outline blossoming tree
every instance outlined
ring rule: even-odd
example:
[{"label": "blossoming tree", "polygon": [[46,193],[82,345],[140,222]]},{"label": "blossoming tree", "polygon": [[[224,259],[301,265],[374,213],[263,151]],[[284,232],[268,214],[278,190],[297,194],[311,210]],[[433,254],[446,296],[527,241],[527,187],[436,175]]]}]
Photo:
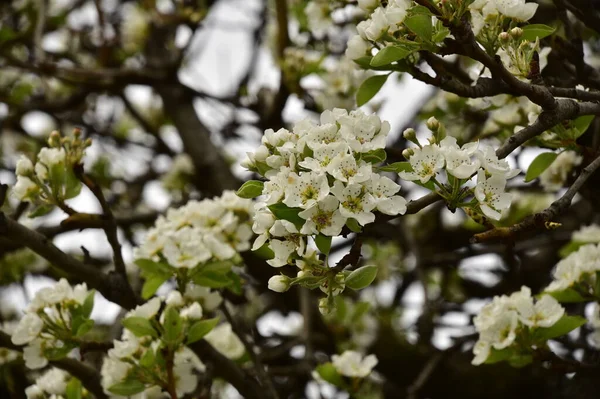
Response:
[{"label": "blossoming tree", "polygon": [[[344,398],[495,398],[518,397],[597,398],[600,391],[600,211],[600,148],[599,7],[593,1],[441,0],[103,1],[20,0],[2,3],[0,17],[0,167],[0,397],[14,398]],[[409,93],[406,82],[419,87]]]}]

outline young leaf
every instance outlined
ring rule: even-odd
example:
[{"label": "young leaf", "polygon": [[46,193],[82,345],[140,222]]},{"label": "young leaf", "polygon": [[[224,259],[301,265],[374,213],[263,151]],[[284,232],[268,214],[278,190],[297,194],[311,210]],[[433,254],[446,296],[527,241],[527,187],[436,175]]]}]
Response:
[{"label": "young leaf", "polygon": [[553,296],[557,301],[563,303],[576,303],[583,302],[589,300],[584,297],[576,290],[572,288],[568,288],[561,291],[552,291],[543,293]]},{"label": "young leaf", "polygon": [[344,387],[344,381],[342,377],[333,365],[333,364],[328,362],[320,365],[315,368],[317,372],[322,379],[336,386],[340,387]]},{"label": "young leaf", "polygon": [[142,288],[141,297],[146,300],[153,296],[160,286],[172,276],[169,275],[159,274],[155,274],[146,279]]},{"label": "young leaf", "polygon": [[431,41],[433,33],[432,24],[432,20],[430,15],[418,13],[419,14],[414,14],[405,18],[404,23],[416,36],[425,41]]},{"label": "young leaf", "polygon": [[379,162],[384,162],[387,157],[387,155],[384,149],[376,149],[378,150],[373,150],[362,154],[361,156],[361,160],[374,164],[381,163]]},{"label": "young leaf", "polygon": [[375,75],[365,80],[361,85],[357,91],[356,98],[357,106],[361,106],[365,104],[375,96],[379,91],[383,85],[386,81],[389,75]]},{"label": "young leaf", "polygon": [[554,33],[555,28],[546,25],[540,24],[530,24],[522,27],[523,33],[520,40],[527,40],[531,42],[535,42],[536,38],[542,39]]},{"label": "young leaf", "polygon": [[177,344],[182,337],[183,329],[183,321],[180,316],[178,311],[174,307],[169,306],[165,312],[165,317],[163,325],[164,327],[164,333],[163,337],[166,342],[172,344]]},{"label": "young leaf", "polygon": [[409,55],[414,51],[405,47],[395,46],[388,46],[383,49],[376,54],[370,61],[370,66],[376,67],[386,65],[399,60],[403,59]]},{"label": "young leaf", "polygon": [[123,326],[129,330],[135,335],[139,337],[148,336],[148,335],[157,338],[158,334],[154,328],[149,320],[142,317],[129,317],[122,320]]},{"label": "young leaf", "polygon": [[358,233],[362,231],[362,228],[356,219],[352,218],[348,218],[346,222],[346,226],[353,232]]},{"label": "young leaf", "polygon": [[564,335],[581,326],[587,322],[586,318],[578,316],[573,316],[565,315],[552,326],[547,328],[540,328],[536,330],[535,334],[535,338],[542,340],[547,340],[555,338]]},{"label": "young leaf", "polygon": [[85,318],[89,318],[92,312],[94,304],[95,292],[95,290],[91,290],[86,297],[82,306],[81,313],[82,317]]},{"label": "young leaf", "polygon": [[584,115],[574,120],[573,125],[575,132],[574,138],[576,139],[577,138],[584,134],[587,129],[594,119],[596,117],[593,115]]},{"label": "young leaf", "polygon": [[128,380],[115,384],[108,388],[108,391],[116,395],[123,396],[131,396],[141,392],[145,390],[145,384],[138,380],[132,380]]},{"label": "young leaf", "polygon": [[202,320],[195,322],[188,330],[186,343],[188,345],[201,339],[207,334],[218,324],[219,318],[215,318]]},{"label": "young leaf", "polygon": [[378,270],[377,266],[372,265],[370,266],[364,266],[357,269],[353,271],[349,274],[345,280],[345,285],[350,288],[354,290],[359,290],[364,288],[370,285],[376,277]]},{"label": "young leaf", "polygon": [[217,272],[209,270],[205,271],[201,270],[201,271],[192,276],[191,278],[194,283],[198,285],[207,287],[212,288],[222,288],[229,285],[233,282],[226,273]]},{"label": "young leaf", "polygon": [[80,337],[86,334],[94,325],[94,321],[90,319],[84,321],[78,328],[75,335],[76,337]]},{"label": "young leaf", "polygon": [[487,364],[493,364],[501,361],[505,361],[511,358],[516,355],[515,349],[510,347],[499,350],[492,348],[490,349],[490,353],[484,363]]},{"label": "young leaf", "polygon": [[551,152],[547,152],[539,155],[533,160],[528,169],[526,174],[525,181],[526,182],[532,181],[541,175],[552,163],[556,159],[559,154]]},{"label": "young leaf", "polygon": [[161,262],[155,262],[149,259],[137,259],[134,263],[141,269],[144,276],[148,276],[157,274],[170,275],[174,273],[173,269],[167,263]]},{"label": "young leaf", "polygon": [[292,208],[282,203],[278,203],[267,206],[275,216],[279,219],[287,220],[291,222],[299,229],[305,224],[305,220],[298,215],[303,210],[300,208]]},{"label": "young leaf", "polygon": [[382,171],[392,172],[399,173],[403,171],[412,171],[412,167],[409,162],[396,162],[391,164],[380,167],[379,170]]},{"label": "young leaf", "polygon": [[71,378],[66,386],[65,393],[66,399],[81,399],[82,395],[81,396],[82,390],[82,385],[81,381],[76,378]]},{"label": "young leaf", "polygon": [[150,347],[151,348],[147,348],[141,358],[140,357],[139,365],[143,367],[151,367],[154,365],[156,356],[155,355],[154,350]]},{"label": "young leaf", "polygon": [[262,194],[264,183],[261,181],[254,180],[250,180],[245,182],[239,189],[236,193],[238,197],[250,199],[257,197]]},{"label": "young leaf", "polygon": [[330,253],[329,252],[331,248],[332,237],[323,235],[324,234],[318,234],[315,238],[315,243],[317,247],[322,253],[326,255]]}]

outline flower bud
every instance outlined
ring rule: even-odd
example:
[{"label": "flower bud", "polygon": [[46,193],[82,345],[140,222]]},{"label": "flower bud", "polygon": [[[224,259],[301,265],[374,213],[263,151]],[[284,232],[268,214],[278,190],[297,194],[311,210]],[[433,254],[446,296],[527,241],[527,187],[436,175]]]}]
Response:
[{"label": "flower bud", "polygon": [[407,148],[408,149],[404,149],[402,152],[403,157],[408,160],[413,154],[414,156],[414,150]]},{"label": "flower bud", "polygon": [[433,132],[436,132],[439,128],[440,124],[438,120],[434,117],[433,116],[429,118],[426,123],[427,128]]},{"label": "flower bud", "polygon": [[510,40],[511,36],[506,32],[501,32],[498,37],[501,42],[508,42]]},{"label": "flower bud", "polygon": [[422,147],[421,146],[417,139],[415,130],[412,128],[407,128],[403,133],[403,137],[407,140],[414,143],[420,147]]},{"label": "flower bud", "polygon": [[510,36],[515,39],[519,39],[523,34],[523,29],[518,27],[516,27],[510,30]]},{"label": "flower bud", "polygon": [[56,131],[52,131],[51,134],[50,134],[47,142],[50,147],[56,147],[60,145],[60,141],[61,137],[59,132],[55,130]]},{"label": "flower bud", "polygon": [[284,292],[288,290],[290,286],[290,281],[289,277],[282,275],[278,275],[271,277],[268,282],[268,288],[273,291],[278,292]]},{"label": "flower bud", "polygon": [[319,305],[318,305],[320,313],[323,315],[327,315],[332,311],[332,307],[328,298],[326,296],[325,298],[321,298],[319,301]]},{"label": "flower bud", "polygon": [[28,175],[32,173],[34,168],[33,164],[30,159],[23,155],[22,155],[16,165],[16,174],[24,176]]}]

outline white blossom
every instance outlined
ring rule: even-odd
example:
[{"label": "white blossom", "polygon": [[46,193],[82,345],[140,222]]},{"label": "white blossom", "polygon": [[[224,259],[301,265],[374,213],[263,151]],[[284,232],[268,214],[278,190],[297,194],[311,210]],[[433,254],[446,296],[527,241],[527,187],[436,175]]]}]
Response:
[{"label": "white blossom", "polygon": [[479,159],[481,163],[482,168],[484,168],[486,172],[493,175],[496,174],[500,174],[504,176],[507,180],[514,177],[520,173],[520,169],[512,169],[507,161],[503,159],[499,160],[496,154],[494,148],[488,145],[484,145],[480,150],[475,153]]},{"label": "white blossom", "polygon": [[592,224],[587,226],[583,226],[577,231],[572,234],[572,241],[576,242],[585,243],[600,243],[600,225]]},{"label": "white blossom", "polygon": [[23,317],[19,322],[12,335],[11,340],[13,344],[18,345],[22,345],[27,344],[36,339],[42,330],[44,325],[43,321],[37,314],[33,313],[26,313]]},{"label": "white blossom", "polygon": [[566,182],[568,176],[574,167],[580,165],[583,159],[582,157],[573,151],[564,151],[558,155],[556,159],[551,163],[549,167],[545,169],[539,177],[541,186],[547,191],[557,191],[563,187]]},{"label": "white blossom", "polygon": [[287,276],[279,275],[275,275],[270,278],[268,282],[268,288],[273,291],[278,292],[284,292],[288,290],[289,288],[289,280],[290,280]]},{"label": "white blossom", "polygon": [[363,378],[369,375],[377,364],[379,359],[374,355],[369,355],[363,358],[361,354],[354,351],[348,350],[339,355],[332,355],[332,364],[341,375],[349,377],[356,377]]},{"label": "white blossom", "polygon": [[217,326],[205,336],[205,340],[211,344],[215,349],[225,356],[233,360],[240,358],[245,352],[245,348],[242,342],[232,330],[230,323],[224,323]]},{"label": "white blossom", "polygon": [[339,209],[339,201],[333,195],[328,195],[327,197],[310,208],[299,213],[299,216],[307,220],[300,231],[303,234],[316,234],[321,233],[328,236],[338,236],[346,222],[347,218],[342,215]]},{"label": "white blossom", "polygon": [[29,178],[28,177],[19,175],[17,178],[16,184],[13,187],[12,193],[17,199],[21,200],[25,200],[31,197],[39,192],[39,188],[36,183]]},{"label": "white blossom", "polygon": [[368,190],[375,202],[377,210],[388,215],[393,215],[404,214],[406,211],[406,200],[402,197],[395,194],[400,190],[400,186],[387,177],[376,174],[373,174],[367,185]]},{"label": "white blossom", "polygon": [[506,181],[505,177],[497,174],[487,178],[483,170],[479,170],[477,177],[477,184],[475,188],[475,195],[480,205],[482,212],[488,217],[494,220],[500,220],[503,212],[509,209],[511,202],[512,195],[504,192],[506,185]]},{"label": "white blossom", "polygon": [[413,171],[409,172],[403,171],[398,174],[403,179],[412,181],[417,180],[424,184],[436,176],[437,172],[441,170],[444,167],[445,159],[438,145],[427,145],[425,147],[414,149],[414,154],[410,157],[409,161]]},{"label": "white blossom", "polygon": [[477,143],[467,143],[462,148],[457,145],[455,137],[448,136],[440,142],[440,149],[445,159],[446,167],[447,172],[453,176],[460,179],[468,179],[479,169],[480,165],[479,159],[472,159],[472,156],[477,149]]},{"label": "white blossom", "polygon": [[374,221],[376,216],[371,211],[375,208],[376,203],[372,195],[366,190],[364,186],[357,184],[352,184],[345,186],[337,180],[331,190],[340,203],[340,211],[341,215],[347,218],[354,218],[363,226]]},{"label": "white blossom", "polygon": [[353,60],[360,58],[367,55],[367,51],[369,50],[370,46],[369,42],[360,36],[356,35],[351,38],[348,42],[347,47],[345,54],[347,57]]},{"label": "white blossom", "polygon": [[364,182],[370,179],[372,174],[372,164],[362,161],[357,163],[353,155],[346,154],[335,157],[329,164],[327,168],[328,172],[339,181],[345,182],[351,184]]},{"label": "white blossom", "polygon": [[203,315],[203,313],[202,308],[198,302],[195,302],[190,305],[182,309],[180,313],[180,316],[184,318],[191,319],[201,319]]},{"label": "white blossom", "polygon": [[521,21],[527,21],[532,18],[538,8],[538,4],[534,3],[526,3],[525,0],[493,0],[497,9],[502,15]]},{"label": "white blossom", "polygon": [[34,166],[30,159],[24,155],[21,155],[21,156],[16,165],[15,173],[18,175],[24,176],[29,174],[33,172]]},{"label": "white blossom", "polygon": [[306,209],[312,206],[317,202],[322,200],[329,194],[330,188],[325,173],[308,172],[304,172],[296,179],[293,184],[287,187],[285,191],[285,196],[283,203],[290,207],[298,207]]}]

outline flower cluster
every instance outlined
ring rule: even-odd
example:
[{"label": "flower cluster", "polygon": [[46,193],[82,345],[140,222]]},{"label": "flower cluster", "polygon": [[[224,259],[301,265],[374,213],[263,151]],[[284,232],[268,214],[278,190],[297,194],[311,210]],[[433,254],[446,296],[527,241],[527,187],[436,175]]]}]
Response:
[{"label": "flower cluster", "polygon": [[372,43],[380,41],[385,36],[390,37],[394,37],[395,33],[401,29],[402,23],[407,15],[407,11],[412,4],[410,0],[393,0],[388,2],[386,6],[380,6],[380,2],[376,1],[360,1],[358,6],[370,14],[368,18],[357,25],[358,35],[350,39],[346,53],[347,56],[352,59],[357,59],[370,54],[367,53],[374,47]]},{"label": "flower cluster", "polygon": [[[597,272],[600,271],[600,245],[594,244],[588,244],[580,247],[576,251],[571,253],[565,258],[558,262],[553,274],[553,280],[545,290],[547,292],[559,292],[569,289],[573,289],[583,295],[589,295],[594,294],[597,276]],[[596,295],[600,294],[596,291]]]},{"label": "flower cluster", "polygon": [[560,320],[565,313],[564,308],[551,295],[544,295],[535,302],[528,287],[523,286],[520,291],[516,292],[509,296],[494,297],[493,301],[482,308],[481,312],[475,317],[474,322],[479,338],[474,347],[473,352],[475,356],[472,363],[477,366],[488,361],[493,352],[504,350],[514,350],[516,356],[526,356],[535,342],[526,342],[527,339],[533,339],[535,329],[550,328]]},{"label": "flower cluster", "polygon": [[327,67],[326,72],[322,73],[323,87],[315,93],[314,97],[318,105],[323,109],[343,108],[348,109],[355,108],[356,104],[355,99],[355,95],[357,90],[361,84],[368,75],[367,71],[358,69],[355,63],[345,57],[332,65]]},{"label": "flower cluster", "polygon": [[25,389],[25,395],[27,395],[27,399],[43,399],[47,398],[58,399],[64,399],[66,395],[67,385],[71,376],[65,371],[53,367],[47,371],[35,380],[35,384],[31,385]]},{"label": "flower cluster", "polygon": [[184,154],[179,154],[173,158],[172,164],[167,173],[164,174],[161,178],[162,184],[167,190],[174,191],[183,191],[193,175],[195,170],[193,162],[191,158],[188,154],[182,153]]},{"label": "flower cluster", "polygon": [[[452,206],[476,207],[487,217],[494,220],[499,220],[504,212],[510,208],[512,195],[504,192],[507,180],[514,177],[519,173],[519,169],[512,169],[506,160],[499,160],[492,146],[481,143],[468,143],[460,147],[455,137],[447,136],[437,143],[435,139],[430,140],[431,144],[421,145],[416,138],[414,130],[410,129],[404,132],[406,138],[417,144],[417,148],[405,150],[404,154],[409,160],[410,165],[404,170],[399,172],[400,177],[407,180],[416,181],[424,185],[431,180],[435,185],[429,185],[430,190],[436,186],[440,188],[439,192]],[[443,127],[433,116],[428,122],[428,127],[437,135]],[[477,176],[477,184],[473,190],[462,189],[462,185],[475,175]],[[447,185],[441,185],[438,174],[445,169]],[[475,199],[468,204],[462,201],[470,195],[474,195]]]},{"label": "flower cluster", "polygon": [[48,140],[49,147],[42,148],[37,155],[37,160],[35,164],[28,158],[23,155],[16,165],[17,182],[13,188],[13,193],[18,200],[31,202],[39,207],[29,216],[40,216],[52,210],[55,205],[61,206],[65,201],[78,195],[81,189],[81,183],[74,174],[73,167],[81,163],[86,148],[91,145],[91,140],[81,140],[79,130],[75,130],[73,137],[61,137],[57,131],[52,132]]},{"label": "flower cluster", "polygon": [[477,0],[469,5],[471,16],[471,22],[474,33],[477,35],[485,28],[492,26],[501,25],[497,19],[501,16],[524,22],[532,18],[538,8],[538,4],[534,3],[526,3],[525,0]]},{"label": "flower cluster", "polygon": [[[189,201],[186,205],[179,208],[170,208],[165,215],[158,218],[154,227],[148,231],[145,239],[141,246],[135,249],[136,264],[142,269],[142,274],[146,280],[143,296],[149,298],[163,282],[176,275],[180,284],[182,291],[190,279],[200,285],[204,285],[202,271],[209,265],[214,265],[210,272],[218,272],[223,275],[229,273],[232,265],[239,262],[238,251],[250,250],[250,240],[253,236],[251,222],[254,211],[250,200],[240,198],[230,191],[225,191],[222,196],[200,201]],[[219,288],[228,285],[224,282]]]},{"label": "flower cluster", "polygon": [[363,378],[369,375],[377,364],[379,359],[374,355],[369,355],[364,357],[358,352],[349,350],[342,353],[342,355],[332,355],[332,364],[340,375],[351,377]]},{"label": "flower cluster", "polygon": [[79,338],[89,331],[95,323],[89,318],[93,307],[94,297],[94,291],[88,291],[85,283],[71,287],[64,277],[52,287],[47,287],[39,290],[28,306],[25,314],[13,331],[11,339],[14,345],[27,345],[23,351],[26,367],[33,369],[43,368],[48,364],[48,360],[60,359],[68,355],[79,343]]},{"label": "flower cluster", "polygon": [[[385,160],[385,142],[390,128],[389,123],[383,122],[375,115],[368,115],[360,111],[349,112],[338,108],[322,112],[319,125],[305,119],[295,125],[292,131],[281,129],[277,131],[267,130],[262,139],[262,145],[253,153],[249,153],[245,166],[265,177],[267,182],[249,181],[237,193],[251,198],[262,194],[265,201],[257,203],[253,227],[254,232],[259,235],[253,246],[253,250],[257,250],[267,244],[275,256],[267,262],[274,267],[294,264],[301,269],[296,278],[309,283],[312,288],[320,287],[330,297],[344,291],[344,274],[329,274],[329,267],[320,260],[316,251],[310,247],[308,239],[310,235],[323,254],[328,252],[332,237],[340,234],[345,225],[352,225],[355,230],[375,221],[375,211],[390,215],[403,214],[406,210],[406,200],[397,194],[401,187],[390,179],[375,172],[374,164]],[[269,283],[270,288],[279,292],[287,290],[292,283],[299,283],[284,276],[276,276]]]},{"label": "flower cluster", "polygon": [[[202,338],[217,323],[216,319],[202,320],[203,310],[199,303],[182,296],[178,291],[174,291],[165,299],[156,297],[126,314],[122,322],[125,328],[120,340],[114,340],[114,347],[109,350],[101,369],[102,385],[106,393],[127,396],[143,392],[152,396],[158,396],[162,389],[166,392],[176,392],[179,397],[191,392],[196,388],[197,382],[196,371],[204,371],[204,366],[192,350],[185,346]],[[166,308],[159,312],[164,302]]]}]

